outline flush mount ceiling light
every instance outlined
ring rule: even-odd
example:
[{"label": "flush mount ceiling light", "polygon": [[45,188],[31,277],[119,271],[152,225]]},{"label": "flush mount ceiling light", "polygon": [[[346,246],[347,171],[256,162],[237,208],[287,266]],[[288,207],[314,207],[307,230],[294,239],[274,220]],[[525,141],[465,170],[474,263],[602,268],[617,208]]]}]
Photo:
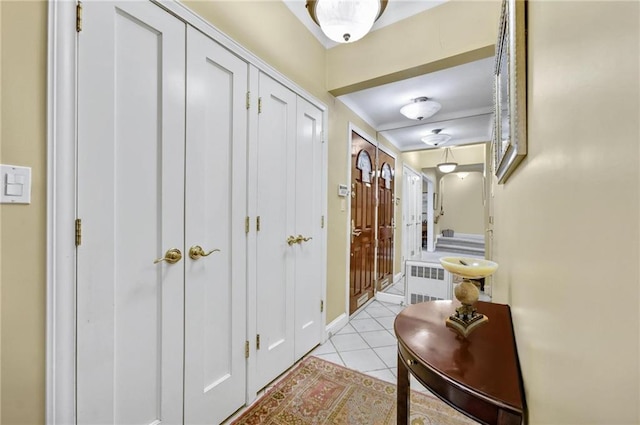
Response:
[{"label": "flush mount ceiling light", "polygon": [[414,99],[412,103],[406,105],[401,108],[400,111],[403,115],[410,119],[418,120],[422,120],[431,117],[441,109],[440,103],[430,100],[426,97],[419,97]]},{"label": "flush mount ceiling light", "polygon": [[375,21],[380,17],[387,5],[387,0],[306,0],[306,7],[312,19],[322,30],[327,37],[336,42],[341,43],[349,43],[357,41],[366,35],[371,29]]},{"label": "flush mount ceiling light", "polygon": [[434,129],[430,135],[425,136],[421,138],[422,142],[432,146],[438,146],[443,144],[450,140],[451,136],[445,133],[441,133],[442,129]]},{"label": "flush mount ceiling light", "polygon": [[449,162],[448,159],[450,153],[453,159],[453,155],[450,148],[449,147],[445,148],[444,162],[437,164],[437,167],[440,172],[445,173],[449,173],[455,170],[456,169],[458,164],[455,162]]}]

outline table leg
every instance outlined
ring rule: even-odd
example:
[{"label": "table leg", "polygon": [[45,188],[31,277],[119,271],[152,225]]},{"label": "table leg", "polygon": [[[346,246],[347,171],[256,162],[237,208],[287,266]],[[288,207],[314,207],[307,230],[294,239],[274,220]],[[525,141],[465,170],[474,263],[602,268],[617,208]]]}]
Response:
[{"label": "table leg", "polygon": [[398,352],[397,369],[397,425],[406,425],[409,423],[410,405],[409,372],[403,358],[402,358]]}]

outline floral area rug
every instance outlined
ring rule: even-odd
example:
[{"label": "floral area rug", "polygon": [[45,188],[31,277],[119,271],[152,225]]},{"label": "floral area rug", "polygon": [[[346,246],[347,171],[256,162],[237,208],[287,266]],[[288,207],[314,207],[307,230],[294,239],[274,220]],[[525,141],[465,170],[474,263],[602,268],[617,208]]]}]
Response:
[{"label": "floral area rug", "polygon": [[[392,384],[314,357],[307,357],[237,419],[231,423],[237,425],[319,425],[323,424],[340,425],[381,425],[396,424],[396,386]],[[464,425],[477,424],[437,399],[415,391],[411,391],[411,425]]]}]

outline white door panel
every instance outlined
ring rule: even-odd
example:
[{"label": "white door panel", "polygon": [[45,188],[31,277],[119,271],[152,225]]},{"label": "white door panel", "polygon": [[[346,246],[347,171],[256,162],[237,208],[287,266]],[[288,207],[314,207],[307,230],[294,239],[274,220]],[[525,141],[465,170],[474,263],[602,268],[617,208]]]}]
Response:
[{"label": "white door panel", "polygon": [[144,2],[84,2],[84,29],[79,37],[78,138],[78,213],[83,225],[83,241],[78,248],[77,299],[77,423],[123,424],[182,423],[183,260],[175,264],[152,263],[169,249],[183,247],[184,103],[184,25],[152,4]]},{"label": "white door panel", "polygon": [[257,249],[256,267],[258,272],[257,295],[257,333],[260,337],[260,347],[257,351],[256,370],[258,387],[264,386],[294,363],[294,292],[293,259],[297,245],[289,246],[285,240],[295,232],[294,214],[296,111],[296,95],[261,72],[259,82],[262,107],[258,122],[257,199],[257,214],[260,218],[261,228],[256,237]]},{"label": "white door panel", "polygon": [[186,258],[185,303],[185,424],[218,424],[245,403],[246,364],[244,346],[246,335],[246,237],[244,230],[244,218],[246,214],[246,173],[247,111],[245,107],[248,68],[247,64],[195,29],[189,27],[187,35],[188,42],[187,63],[187,115],[185,233],[185,251],[198,245],[210,255],[196,259]]},{"label": "white door panel", "polygon": [[296,247],[295,268],[295,318],[294,322],[295,360],[299,359],[320,342],[322,333],[322,318],[320,303],[322,299],[321,240],[320,218],[321,214],[320,192],[321,186],[322,148],[322,115],[321,111],[298,96],[297,108],[296,173],[295,225],[296,233],[311,239],[302,242]]}]

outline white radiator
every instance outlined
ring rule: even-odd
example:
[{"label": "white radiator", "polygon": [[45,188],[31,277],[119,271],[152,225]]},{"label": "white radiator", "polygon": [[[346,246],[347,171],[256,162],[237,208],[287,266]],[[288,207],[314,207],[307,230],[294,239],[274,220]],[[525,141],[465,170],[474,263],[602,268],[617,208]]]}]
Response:
[{"label": "white radiator", "polygon": [[407,304],[414,304],[426,301],[439,300],[451,300],[453,295],[452,286],[452,275],[447,271],[438,263],[432,263],[416,261],[406,261],[405,275],[407,292],[406,299]]}]

